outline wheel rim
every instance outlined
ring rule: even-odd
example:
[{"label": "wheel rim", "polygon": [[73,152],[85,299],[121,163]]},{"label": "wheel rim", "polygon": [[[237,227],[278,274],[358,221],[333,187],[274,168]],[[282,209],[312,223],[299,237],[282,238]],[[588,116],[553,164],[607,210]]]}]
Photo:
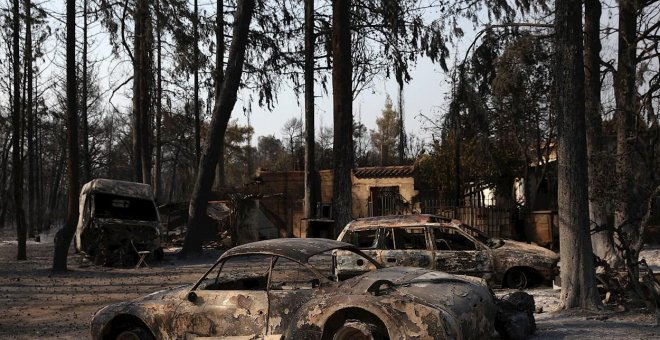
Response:
[{"label": "wheel rim", "polygon": [[517,270],[512,270],[507,276],[507,284],[510,288],[523,289],[527,287],[528,281],[526,276],[524,272]]},{"label": "wheel rim", "polygon": [[333,340],[350,340],[348,339],[357,340],[373,340],[374,338],[369,326],[365,324],[361,323],[352,323],[343,325],[333,336]]},{"label": "wheel rim", "polygon": [[116,340],[141,340],[141,336],[132,330],[128,330],[121,333],[117,336]]}]

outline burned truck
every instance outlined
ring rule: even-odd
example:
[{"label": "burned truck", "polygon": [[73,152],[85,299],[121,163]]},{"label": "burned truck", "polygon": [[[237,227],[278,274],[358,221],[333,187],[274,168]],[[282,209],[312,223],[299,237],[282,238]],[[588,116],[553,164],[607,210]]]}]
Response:
[{"label": "burned truck", "polygon": [[162,255],[159,214],[154,199],[151,187],[145,184],[105,179],[94,179],[84,185],[80,193],[79,218],[74,242],[76,249],[99,265],[114,266],[124,266],[134,264],[137,260],[137,251],[150,251],[153,257],[160,259]]}]

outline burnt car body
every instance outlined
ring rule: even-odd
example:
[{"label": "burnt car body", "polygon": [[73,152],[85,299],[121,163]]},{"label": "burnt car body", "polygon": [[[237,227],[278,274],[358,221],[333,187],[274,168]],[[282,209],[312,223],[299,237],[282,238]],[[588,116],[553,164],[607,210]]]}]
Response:
[{"label": "burnt car body", "polygon": [[154,199],[151,187],[145,184],[105,179],[94,179],[83,186],[80,194],[79,217],[74,242],[76,249],[94,260],[97,264],[112,265],[123,265],[134,264],[136,257],[136,251],[149,251],[157,257],[163,253],[160,247],[160,218]]},{"label": "burnt car body", "polygon": [[[557,273],[558,254],[536,245],[510,240],[490,238],[478,230],[463,224],[459,221],[433,215],[403,215],[363,218],[350,222],[339,235],[338,240],[353,244],[385,266],[414,266],[444,271],[450,273],[467,275],[484,278],[491,287],[527,288],[532,285],[544,282],[550,282]],[[350,275],[366,270],[348,253],[340,253],[337,258],[339,275],[346,273]]]},{"label": "burnt car body", "polygon": [[[251,243],[233,248],[224,253],[197,283],[154,293],[139,299],[107,306],[96,312],[91,322],[91,334],[94,339],[119,339],[124,338],[151,339],[226,338],[255,339],[488,339],[493,334],[496,311],[494,299],[483,280],[465,276],[458,276],[421,268],[383,268],[351,244],[325,239],[276,239]],[[334,269],[334,254],[338,251],[354,252],[373,269],[369,272],[339,281]]]}]

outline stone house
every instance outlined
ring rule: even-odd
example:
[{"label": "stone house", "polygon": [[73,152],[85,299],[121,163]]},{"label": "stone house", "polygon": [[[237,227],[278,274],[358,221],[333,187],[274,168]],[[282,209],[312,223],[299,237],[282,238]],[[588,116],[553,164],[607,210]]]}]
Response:
[{"label": "stone house", "polygon": [[[334,238],[334,221],[332,217],[332,170],[322,170],[318,172],[318,199],[315,216],[307,221],[303,215],[304,171],[271,171],[260,169],[256,174],[253,189],[254,193],[250,199],[244,200],[239,219],[240,243],[275,237],[319,237]],[[352,218],[397,214],[424,213],[424,197],[438,197],[432,191],[424,190],[416,185],[414,166],[384,166],[382,167],[367,167],[354,169],[352,173],[352,185],[351,190],[353,199]]]}]

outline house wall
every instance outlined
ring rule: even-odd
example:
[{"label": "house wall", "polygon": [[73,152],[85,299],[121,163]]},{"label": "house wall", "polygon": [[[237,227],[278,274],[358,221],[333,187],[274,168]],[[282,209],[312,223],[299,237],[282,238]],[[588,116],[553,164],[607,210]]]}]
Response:
[{"label": "house wall", "polygon": [[[308,223],[303,219],[304,177],[304,172],[299,171],[283,172],[264,172],[256,173],[261,180],[257,190],[261,196],[260,200],[259,213],[267,220],[268,224],[279,230],[279,237],[306,237],[308,233]],[[414,177],[398,178],[358,178],[353,175],[352,180],[353,184],[351,189],[353,200],[352,217],[356,218],[368,216],[370,188],[375,187],[399,186],[399,193],[406,201],[411,202],[413,197],[419,193],[414,188]],[[333,175],[332,170],[321,170],[318,174],[318,203],[332,204],[333,186]]]},{"label": "house wall", "polygon": [[246,200],[241,203],[241,210],[239,214],[237,241],[239,245],[264,239],[278,238],[278,229],[268,218],[261,209],[262,203],[260,200]]},{"label": "house wall", "polygon": [[357,178],[352,175],[353,186],[352,190],[353,204],[352,213],[354,218],[367,217],[369,212],[369,207],[370,189],[373,187],[382,187],[399,186],[399,194],[408,202],[412,203],[413,197],[417,195],[418,191],[414,187],[414,177],[392,178]]}]

